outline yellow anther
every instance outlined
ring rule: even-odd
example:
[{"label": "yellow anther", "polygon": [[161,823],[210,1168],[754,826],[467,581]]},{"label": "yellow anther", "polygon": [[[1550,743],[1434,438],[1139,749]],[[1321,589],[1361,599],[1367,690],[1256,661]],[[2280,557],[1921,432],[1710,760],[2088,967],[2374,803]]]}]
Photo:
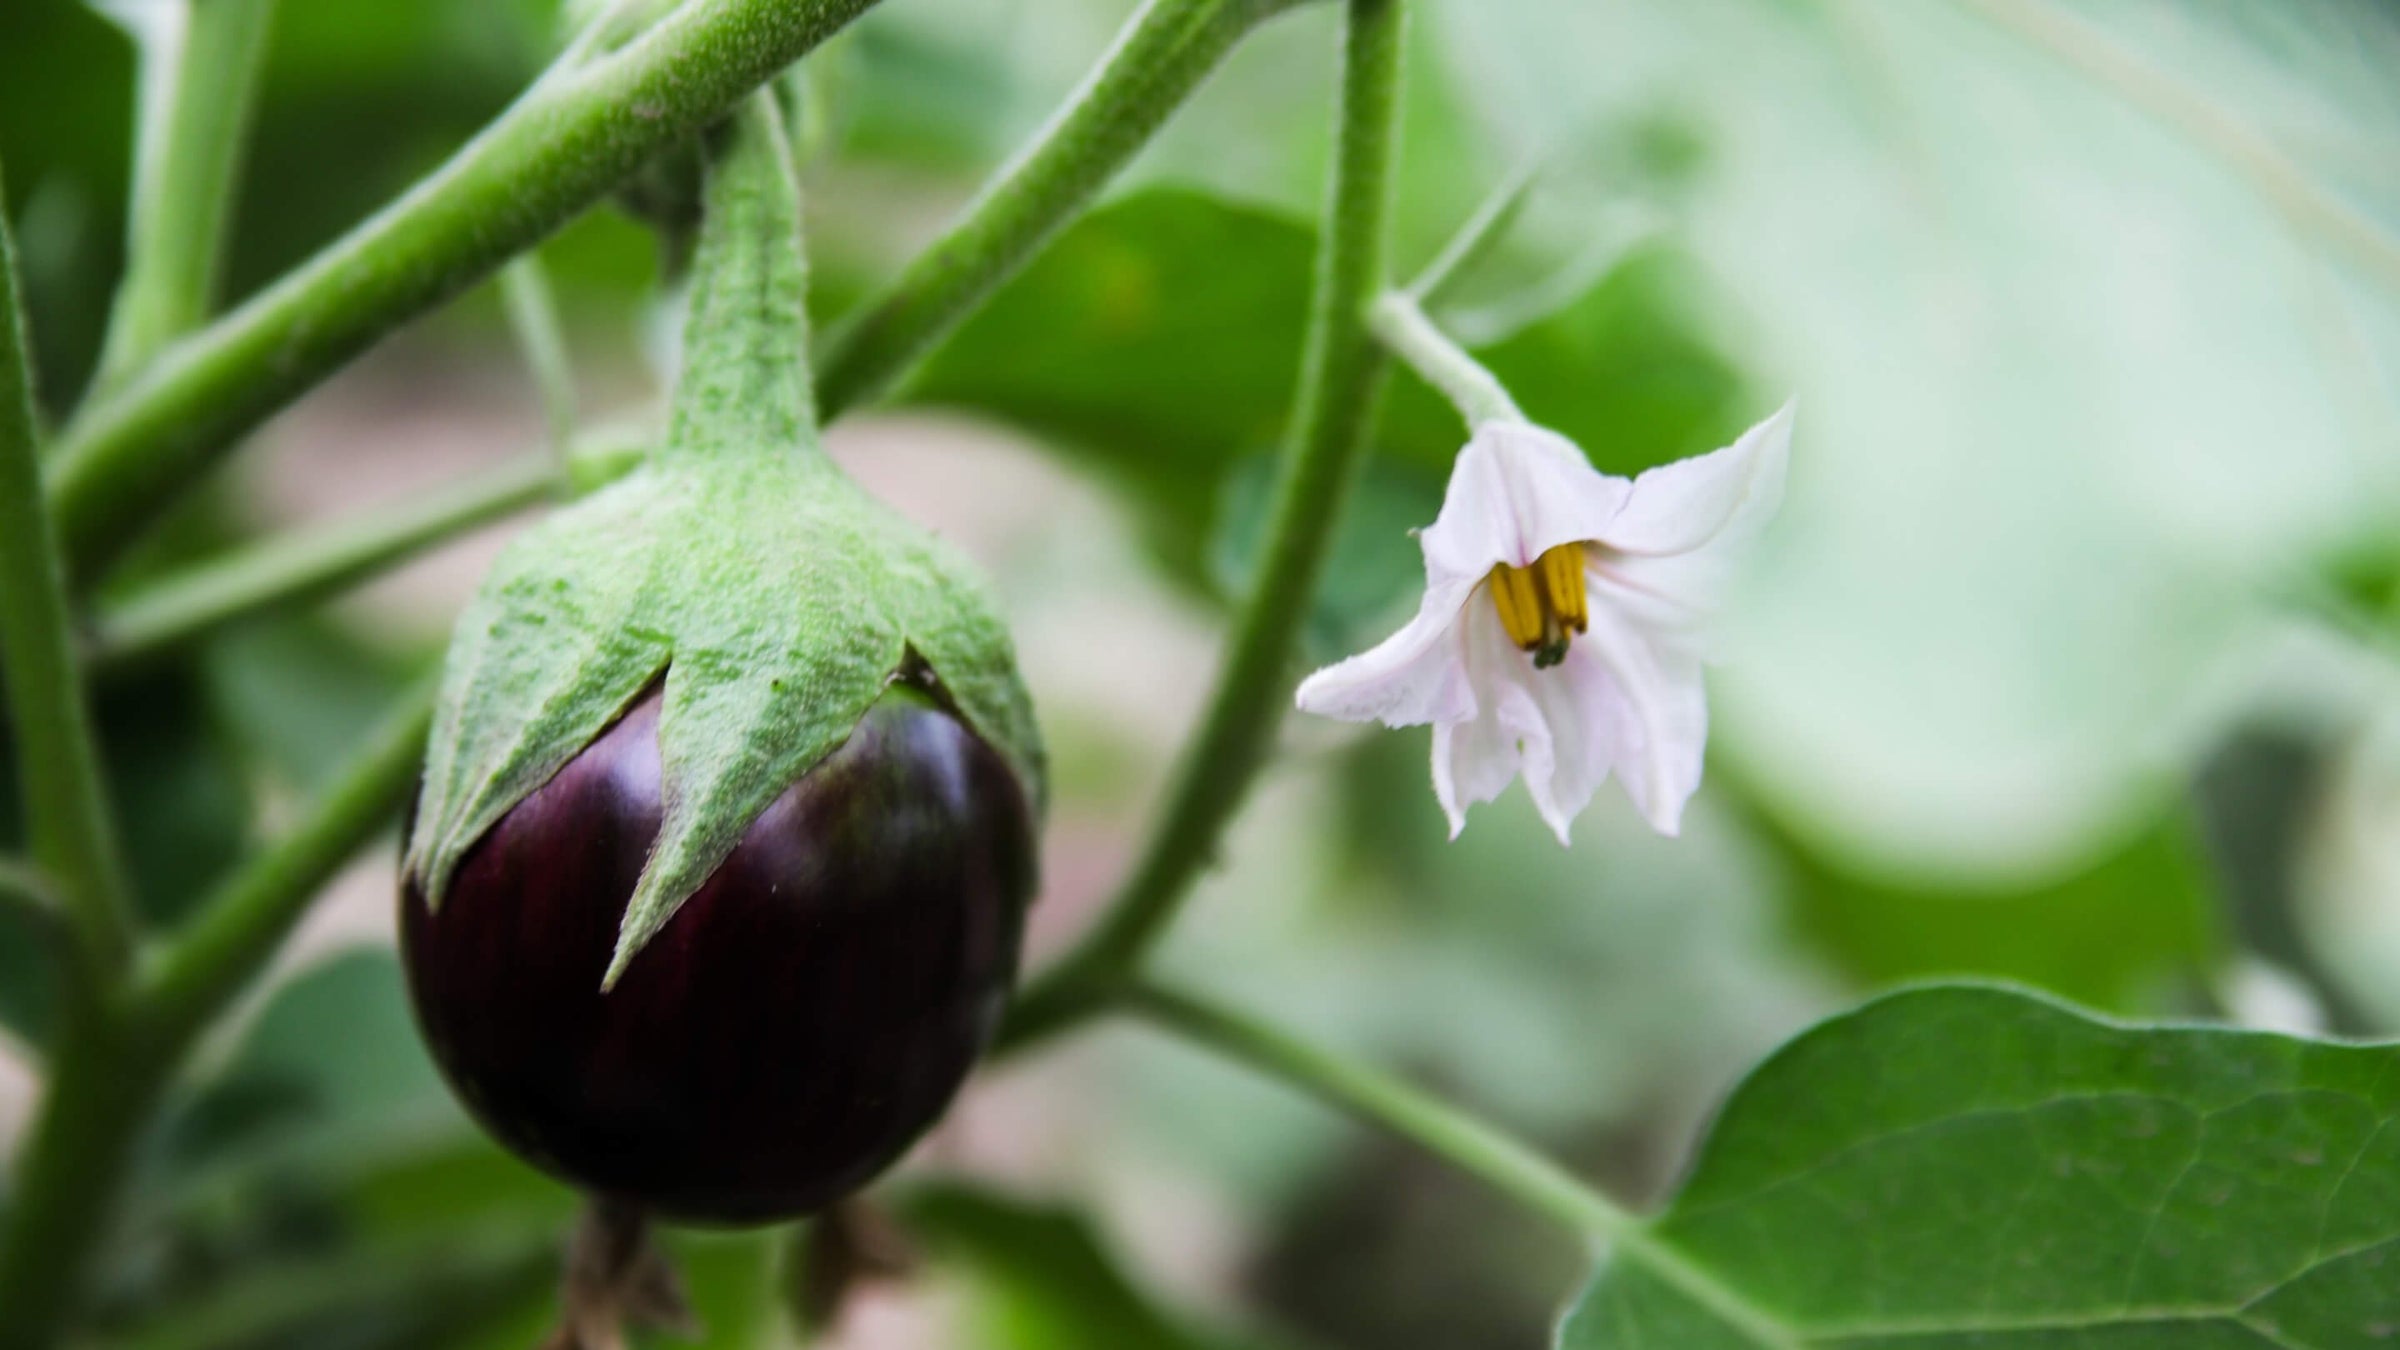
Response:
[{"label": "yellow anther", "polygon": [[1549,668],[1563,660],[1572,636],[1587,630],[1588,616],[1583,550],[1581,543],[1569,543],[1548,549],[1527,569],[1499,563],[1490,574],[1492,596],[1505,633],[1521,650],[1534,653],[1536,668]]}]

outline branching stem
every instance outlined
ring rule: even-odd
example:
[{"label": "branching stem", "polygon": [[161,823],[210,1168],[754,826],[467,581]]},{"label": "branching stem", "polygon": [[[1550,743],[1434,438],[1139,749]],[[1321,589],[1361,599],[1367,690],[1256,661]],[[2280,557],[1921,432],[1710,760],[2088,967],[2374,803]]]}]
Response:
[{"label": "branching stem", "polygon": [[128,959],[133,941],[125,881],[107,806],[90,714],[73,646],[63,576],[38,487],[39,450],[29,350],[17,291],[14,241],[0,220],[0,668],[32,859],[49,880],[64,913],[76,932],[86,974],[105,983]]},{"label": "branching stem", "polygon": [[50,459],[47,492],[72,574],[86,581],[245,433],[398,324],[459,292],[562,224],[631,172],[652,152],[703,125],[868,8],[874,0],[690,0],[622,48],[552,72],[429,178],[264,292],[164,353],[135,379],[76,419]]},{"label": "branching stem", "polygon": [[1284,455],[1262,565],[1238,617],[1205,718],[1183,757],[1159,823],[1108,912],[1083,943],[1027,994],[1003,1036],[1003,1046],[1023,1046],[1080,1018],[1144,960],[1180,907],[1252,781],[1279,724],[1293,684],[1292,655],[1365,444],[1385,361],[1367,330],[1367,309],[1386,282],[1391,187],[1405,22],[1402,0],[1351,0],[1348,11],[1337,151],[1292,438]]},{"label": "branching stem", "polygon": [[546,454],[521,458],[390,512],[354,522],[345,521],[271,539],[165,577],[105,606],[91,623],[87,649],[94,666],[105,670],[151,659],[234,622],[324,598],[476,526],[498,519],[558,494],[564,480],[554,457]]}]

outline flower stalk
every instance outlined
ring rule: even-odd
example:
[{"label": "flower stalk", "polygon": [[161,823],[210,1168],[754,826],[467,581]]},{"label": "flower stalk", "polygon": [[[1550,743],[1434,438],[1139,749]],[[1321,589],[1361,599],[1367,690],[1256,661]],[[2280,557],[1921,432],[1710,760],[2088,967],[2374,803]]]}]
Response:
[{"label": "flower stalk", "polygon": [[1369,321],[1376,338],[1446,398],[1472,428],[1487,422],[1523,422],[1527,420],[1499,379],[1431,320],[1414,292],[1394,290],[1378,298]]}]

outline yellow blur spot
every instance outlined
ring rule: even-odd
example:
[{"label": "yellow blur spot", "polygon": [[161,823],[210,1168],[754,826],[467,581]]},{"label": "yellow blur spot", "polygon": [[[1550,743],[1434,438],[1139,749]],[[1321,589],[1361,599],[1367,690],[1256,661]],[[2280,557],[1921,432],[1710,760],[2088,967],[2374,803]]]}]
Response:
[{"label": "yellow blur spot", "polygon": [[1579,542],[1549,548],[1526,569],[1499,563],[1490,573],[1490,588],[1505,634],[1522,650],[1533,653],[1536,668],[1550,668],[1563,660],[1573,635],[1587,631],[1588,617],[1583,547]]}]

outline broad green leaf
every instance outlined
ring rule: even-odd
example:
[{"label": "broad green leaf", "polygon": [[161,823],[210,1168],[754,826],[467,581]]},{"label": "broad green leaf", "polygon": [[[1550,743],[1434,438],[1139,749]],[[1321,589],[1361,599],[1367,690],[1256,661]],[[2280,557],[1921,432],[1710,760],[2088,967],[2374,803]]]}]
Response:
[{"label": "broad green leaf", "polygon": [[1951,986],[1899,993],[1822,1024],[1785,1047],[1735,1091],[1673,1203],[1640,1234],[1619,1244],[1561,1325],[1561,1350],[1967,1350],[2367,1350],[2400,1329],[2400,1047],[2334,1044],[2216,1028],[2107,1024],[2020,992]]},{"label": "broad green leaf", "polygon": [[935,1257],[969,1272],[980,1294],[981,1336],[973,1343],[994,1350],[1257,1350],[1260,1343],[1201,1329],[1185,1316],[1162,1306],[1119,1265],[1084,1218],[1068,1210],[1023,1202],[964,1185],[945,1184],[912,1191],[901,1203],[901,1215],[911,1233],[926,1243]]}]

